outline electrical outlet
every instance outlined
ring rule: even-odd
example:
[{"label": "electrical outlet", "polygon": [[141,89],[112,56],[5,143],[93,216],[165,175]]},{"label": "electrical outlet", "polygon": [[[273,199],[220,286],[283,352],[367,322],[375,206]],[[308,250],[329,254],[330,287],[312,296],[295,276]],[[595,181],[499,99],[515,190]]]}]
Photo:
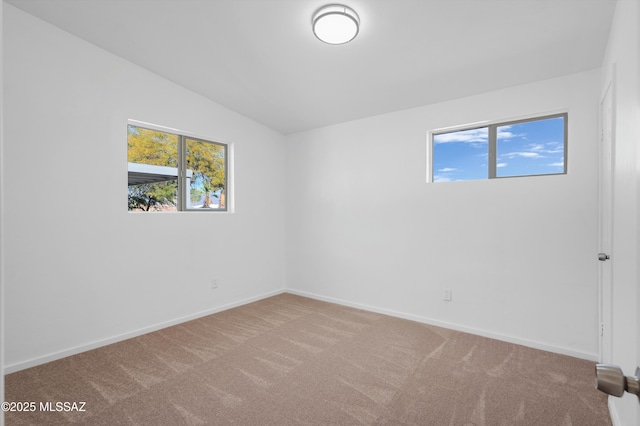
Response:
[{"label": "electrical outlet", "polygon": [[214,290],[218,288],[218,279],[216,278],[212,278],[211,283],[211,289]]},{"label": "electrical outlet", "polygon": [[444,289],[443,292],[443,300],[446,301],[452,301],[452,290],[450,289]]}]

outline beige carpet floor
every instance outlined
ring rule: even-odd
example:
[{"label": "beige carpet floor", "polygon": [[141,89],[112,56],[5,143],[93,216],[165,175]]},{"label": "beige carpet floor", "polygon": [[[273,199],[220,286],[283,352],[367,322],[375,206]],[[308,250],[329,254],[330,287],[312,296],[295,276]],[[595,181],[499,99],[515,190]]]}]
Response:
[{"label": "beige carpet floor", "polygon": [[[495,340],[283,293],[274,297],[5,376],[7,401],[37,402],[36,412],[6,412],[6,425],[48,425],[69,424],[100,425],[473,425],[610,426],[606,396],[594,389],[594,363]],[[41,411],[40,402],[50,402],[54,410],[57,402],[85,402],[84,411]]]}]

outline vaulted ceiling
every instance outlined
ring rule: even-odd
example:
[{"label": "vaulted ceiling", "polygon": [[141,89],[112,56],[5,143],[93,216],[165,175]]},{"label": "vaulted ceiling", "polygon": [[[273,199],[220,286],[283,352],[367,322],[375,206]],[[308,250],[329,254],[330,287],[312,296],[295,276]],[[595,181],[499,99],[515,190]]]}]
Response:
[{"label": "vaulted ceiling", "polygon": [[327,45],[316,39],[311,30],[311,15],[328,1],[316,0],[6,0],[4,1],[197,93],[285,134],[438,102],[599,67],[602,62],[615,5],[613,0],[343,0],[360,15],[361,29],[357,39],[345,45]]}]

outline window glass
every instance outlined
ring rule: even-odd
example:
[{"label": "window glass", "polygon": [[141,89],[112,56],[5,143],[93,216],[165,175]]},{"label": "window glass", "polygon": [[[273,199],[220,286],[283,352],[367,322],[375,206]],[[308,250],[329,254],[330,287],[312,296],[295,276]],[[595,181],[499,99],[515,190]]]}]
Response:
[{"label": "window glass", "polygon": [[178,149],[178,135],[128,125],[128,211],[177,211]]},{"label": "window glass", "polygon": [[128,211],[146,211],[227,210],[228,200],[227,176],[228,154],[229,145],[136,126],[128,124]]},{"label": "window glass", "polygon": [[564,117],[554,117],[549,119],[530,121],[497,127],[497,166],[496,176],[501,177],[554,174],[563,173],[565,169],[564,138]]},{"label": "window glass", "polygon": [[187,174],[186,184],[187,196],[187,208],[214,209],[224,209],[226,200],[225,188],[226,184],[226,169],[225,146],[220,144],[192,139],[186,139],[186,152]]},{"label": "window glass", "polygon": [[566,161],[567,139],[567,113],[488,125],[484,127],[470,128],[432,133],[431,154],[432,182],[458,181],[540,175],[564,174],[567,170]]},{"label": "window glass", "polygon": [[468,180],[486,179],[488,175],[487,169],[488,145],[488,127],[464,130],[434,135],[433,140],[433,182]]}]

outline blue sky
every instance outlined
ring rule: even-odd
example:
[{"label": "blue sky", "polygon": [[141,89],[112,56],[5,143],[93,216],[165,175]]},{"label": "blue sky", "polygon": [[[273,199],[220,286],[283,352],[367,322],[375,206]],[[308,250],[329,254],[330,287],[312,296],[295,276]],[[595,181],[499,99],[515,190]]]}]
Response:
[{"label": "blue sky", "polygon": [[[497,142],[496,177],[520,176],[563,173],[564,167],[564,116],[501,126],[497,127]],[[434,135],[433,140],[433,182],[465,180],[488,179],[488,127],[478,128]]]}]

